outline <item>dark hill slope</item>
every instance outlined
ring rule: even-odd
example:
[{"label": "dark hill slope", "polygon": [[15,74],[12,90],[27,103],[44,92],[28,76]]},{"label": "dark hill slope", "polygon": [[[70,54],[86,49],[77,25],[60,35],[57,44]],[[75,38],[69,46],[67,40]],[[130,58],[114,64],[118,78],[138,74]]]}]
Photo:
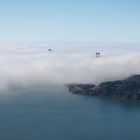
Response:
[{"label": "dark hill slope", "polygon": [[135,75],[133,76],[128,78],[124,80],[118,81],[105,82],[100,84],[99,86],[95,86],[94,84],[70,84],[68,85],[69,91],[70,91],[75,94],[81,94],[95,96],[102,96],[111,97],[117,99],[135,100],[140,100],[140,75]]}]

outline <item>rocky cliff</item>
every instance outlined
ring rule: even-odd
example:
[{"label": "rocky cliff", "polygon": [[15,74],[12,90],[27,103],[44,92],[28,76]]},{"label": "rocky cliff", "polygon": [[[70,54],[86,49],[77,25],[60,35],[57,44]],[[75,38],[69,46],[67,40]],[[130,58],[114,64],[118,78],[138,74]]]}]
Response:
[{"label": "rocky cliff", "polygon": [[140,102],[140,75],[135,75],[133,76],[128,78],[124,80],[116,81],[105,82],[100,84],[99,86],[93,85],[95,84],[71,84],[67,85],[67,86],[71,92],[75,94],[79,94],[95,96],[100,96],[111,97],[117,99],[136,100],[134,101],[139,100]]}]

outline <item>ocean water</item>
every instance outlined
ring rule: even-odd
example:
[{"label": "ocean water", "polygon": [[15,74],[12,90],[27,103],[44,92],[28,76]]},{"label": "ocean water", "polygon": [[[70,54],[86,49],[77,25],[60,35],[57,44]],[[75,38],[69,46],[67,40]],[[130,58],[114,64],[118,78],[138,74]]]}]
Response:
[{"label": "ocean water", "polygon": [[47,88],[42,88],[24,89],[14,89],[0,94],[0,140],[139,140],[140,136],[140,105],[136,103],[131,103],[119,101],[115,101],[111,99],[102,98],[86,96],[76,95],[72,94],[68,91],[66,87],[62,86],[56,86]]}]

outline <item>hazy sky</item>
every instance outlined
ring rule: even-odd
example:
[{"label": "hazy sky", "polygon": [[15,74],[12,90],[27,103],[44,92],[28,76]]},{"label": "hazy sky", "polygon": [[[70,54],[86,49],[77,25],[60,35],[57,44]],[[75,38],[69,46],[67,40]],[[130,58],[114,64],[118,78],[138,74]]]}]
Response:
[{"label": "hazy sky", "polygon": [[17,0],[0,0],[0,40],[36,40],[59,41],[88,41],[123,42],[140,42],[140,1],[138,0],[21,0],[23,1]]}]

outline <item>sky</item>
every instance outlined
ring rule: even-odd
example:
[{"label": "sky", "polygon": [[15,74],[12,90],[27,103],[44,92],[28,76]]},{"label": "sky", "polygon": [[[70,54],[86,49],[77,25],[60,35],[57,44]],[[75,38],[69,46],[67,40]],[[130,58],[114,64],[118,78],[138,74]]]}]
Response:
[{"label": "sky", "polygon": [[26,40],[29,41],[40,40],[53,41],[80,41],[111,42],[124,42],[139,43],[140,41],[139,37],[140,37],[140,0],[21,0],[23,1],[15,0],[0,0],[0,40],[4,40],[22,41]]}]

